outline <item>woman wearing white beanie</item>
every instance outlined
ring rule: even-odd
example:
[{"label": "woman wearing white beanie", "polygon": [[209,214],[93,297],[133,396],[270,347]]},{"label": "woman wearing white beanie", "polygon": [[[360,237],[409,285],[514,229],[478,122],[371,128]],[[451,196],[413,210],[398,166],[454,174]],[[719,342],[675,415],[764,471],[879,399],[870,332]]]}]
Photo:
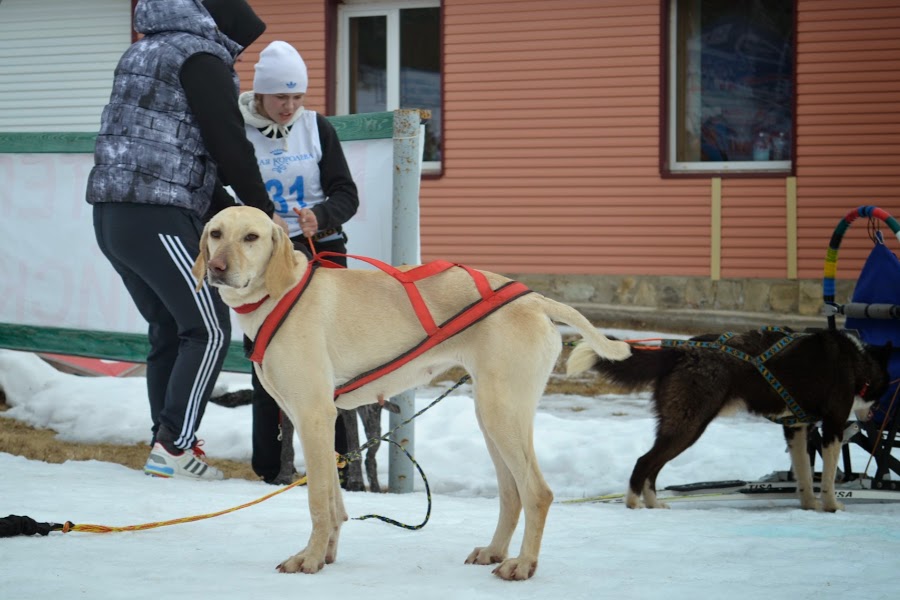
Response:
[{"label": "woman wearing white beanie", "polygon": [[308,75],[306,66],[297,50],[288,43],[281,41],[274,41],[261,52],[259,61],[255,66],[253,92],[257,94],[278,94],[305,93],[308,85]]},{"label": "woman wearing white beanie", "polygon": [[[325,117],[302,106],[308,83],[307,68],[300,55],[289,43],[275,40],[261,51],[255,70],[253,90],[240,95],[239,104],[246,126],[247,136],[254,147],[260,171],[276,213],[287,222],[290,235],[296,249],[309,253],[311,239],[316,250],[346,254],[346,237],[341,228],[356,212],[359,204],[357,191],[335,130]],[[263,388],[253,373],[253,446],[252,467],[266,482],[280,484],[292,482],[292,465],[281,465],[281,423],[283,418],[275,402]],[[347,452],[347,437],[339,415],[336,430],[336,450],[342,454]],[[346,266],[346,259],[333,256],[330,260]]]}]

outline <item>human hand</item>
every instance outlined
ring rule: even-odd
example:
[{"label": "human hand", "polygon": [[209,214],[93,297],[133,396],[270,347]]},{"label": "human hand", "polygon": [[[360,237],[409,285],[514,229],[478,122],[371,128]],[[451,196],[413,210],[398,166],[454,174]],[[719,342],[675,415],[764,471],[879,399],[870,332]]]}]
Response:
[{"label": "human hand", "polygon": [[289,228],[286,222],[282,217],[277,214],[273,214],[272,218],[274,223],[280,227],[287,234],[289,234]]},{"label": "human hand", "polygon": [[316,215],[311,209],[307,208],[298,209],[294,207],[294,212],[298,215],[302,232],[303,235],[308,238],[315,234],[319,229]]}]

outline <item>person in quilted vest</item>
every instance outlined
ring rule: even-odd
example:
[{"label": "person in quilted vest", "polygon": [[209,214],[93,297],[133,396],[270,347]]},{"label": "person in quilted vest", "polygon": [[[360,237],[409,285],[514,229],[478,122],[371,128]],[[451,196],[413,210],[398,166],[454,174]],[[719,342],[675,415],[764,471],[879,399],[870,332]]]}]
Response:
[{"label": "person in quilted vest", "polygon": [[148,321],[147,383],[151,420],[151,451],[144,469],[150,476],[222,479],[223,473],[206,461],[196,434],[231,340],[230,315],[214,288],[204,285],[198,294],[190,270],[197,255],[204,220],[234,201],[222,186],[230,185],[243,202],[273,216],[274,208],[258,170],[252,145],[247,140],[238,104],[238,82],[234,67],[236,57],[265,31],[265,25],[245,0],[138,0],[134,15],[134,29],[143,36],[126,50],[115,69],[110,100],[103,111],[95,148],[95,164],[87,180],[86,199],[93,207],[94,228],[99,247],[121,277],[140,314]]}]

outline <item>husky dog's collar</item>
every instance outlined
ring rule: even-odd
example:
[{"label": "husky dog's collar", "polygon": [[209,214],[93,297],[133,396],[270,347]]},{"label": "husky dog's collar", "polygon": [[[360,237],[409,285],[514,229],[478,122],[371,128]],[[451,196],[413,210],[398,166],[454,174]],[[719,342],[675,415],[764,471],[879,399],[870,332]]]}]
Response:
[{"label": "husky dog's collar", "polygon": [[241,305],[233,308],[234,311],[240,314],[247,314],[254,311],[260,307],[265,301],[269,299],[269,295],[267,295],[262,298],[256,302]]}]

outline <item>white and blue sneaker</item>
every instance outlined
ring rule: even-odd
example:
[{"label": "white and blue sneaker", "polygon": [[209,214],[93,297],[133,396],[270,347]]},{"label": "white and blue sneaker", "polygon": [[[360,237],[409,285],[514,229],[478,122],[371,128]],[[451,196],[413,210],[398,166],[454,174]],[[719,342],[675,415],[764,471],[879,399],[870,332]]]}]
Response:
[{"label": "white and blue sneaker", "polygon": [[144,467],[144,472],[148,475],[167,478],[183,478],[205,480],[223,480],[224,476],[223,472],[205,462],[205,454],[197,444],[189,451],[183,451],[177,455],[171,453],[158,441],[153,447]]}]

